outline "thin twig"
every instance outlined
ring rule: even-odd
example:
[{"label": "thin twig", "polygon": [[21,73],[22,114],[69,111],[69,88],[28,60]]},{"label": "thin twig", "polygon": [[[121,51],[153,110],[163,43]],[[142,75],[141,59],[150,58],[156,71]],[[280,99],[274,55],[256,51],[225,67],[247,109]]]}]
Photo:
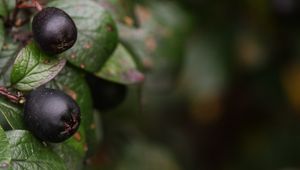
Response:
[{"label": "thin twig", "polygon": [[33,4],[34,4],[38,11],[41,11],[43,8],[41,4],[36,0],[32,0]]},{"label": "thin twig", "polygon": [[26,1],[30,1],[29,0],[25,0],[25,1],[24,3],[24,0],[20,0],[17,5],[17,8],[35,8],[39,11],[41,11],[43,9],[42,5],[37,1],[39,0],[31,0],[31,3],[25,3]]},{"label": "thin twig", "polygon": [[19,94],[14,94],[10,92],[7,88],[3,87],[0,86],[0,95],[4,96],[5,97],[10,100],[10,101],[14,103],[19,103],[17,104],[22,103],[23,103],[24,97],[23,99],[22,94],[18,93]]}]

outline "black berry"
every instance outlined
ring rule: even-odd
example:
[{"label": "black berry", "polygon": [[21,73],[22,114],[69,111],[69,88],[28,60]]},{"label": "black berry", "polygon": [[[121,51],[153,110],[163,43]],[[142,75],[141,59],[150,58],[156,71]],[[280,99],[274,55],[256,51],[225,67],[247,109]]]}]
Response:
[{"label": "black berry", "polygon": [[33,37],[42,50],[48,53],[53,54],[57,54],[61,53],[65,51],[73,46],[77,39],[77,30],[76,26],[74,22],[69,15],[62,10],[57,8],[51,7],[47,7],[49,8],[45,8],[34,16],[32,24]]},{"label": "black berry", "polygon": [[94,107],[102,111],[104,111],[109,110],[114,108],[123,102],[127,94],[127,86],[109,81],[96,77],[92,75],[87,75],[86,79],[93,93],[92,94],[94,105]]},{"label": "black berry", "polygon": [[61,142],[67,139],[73,135],[77,130],[79,126],[80,122],[80,108],[72,98],[61,91],[47,88],[39,88],[34,90],[27,95],[25,104],[24,109],[24,120],[30,131],[38,138],[44,141],[53,142]]}]

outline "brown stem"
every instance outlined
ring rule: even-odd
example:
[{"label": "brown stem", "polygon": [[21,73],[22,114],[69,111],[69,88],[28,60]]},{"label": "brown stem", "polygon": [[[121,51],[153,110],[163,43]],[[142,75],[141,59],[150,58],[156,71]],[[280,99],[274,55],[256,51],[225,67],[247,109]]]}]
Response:
[{"label": "brown stem", "polygon": [[11,102],[20,104],[23,103],[24,98],[23,98],[21,94],[12,94],[7,88],[3,87],[0,86],[0,95],[4,96],[5,97],[11,101]]},{"label": "brown stem", "polygon": [[37,6],[33,4],[20,4],[16,7],[19,9],[30,8],[34,8]]},{"label": "brown stem", "polygon": [[19,1],[18,5],[17,3],[17,8],[20,8],[18,9],[23,8],[35,8],[39,11],[41,11],[43,9],[42,5],[37,1],[39,0],[31,0],[32,3],[31,4],[25,3],[23,2],[25,1],[20,0],[22,1]]},{"label": "brown stem", "polygon": [[39,0],[32,0],[33,3],[38,11],[41,11],[43,9],[42,5],[37,1]]}]

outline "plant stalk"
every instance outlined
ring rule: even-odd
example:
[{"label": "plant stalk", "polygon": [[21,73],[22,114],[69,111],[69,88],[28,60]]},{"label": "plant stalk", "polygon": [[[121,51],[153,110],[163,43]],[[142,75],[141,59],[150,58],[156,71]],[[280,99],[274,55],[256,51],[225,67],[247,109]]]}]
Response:
[{"label": "plant stalk", "polygon": [[1,95],[8,99],[12,102],[15,103],[20,104],[24,103],[24,98],[20,93],[16,94],[11,93],[7,88],[0,86],[0,95]]}]

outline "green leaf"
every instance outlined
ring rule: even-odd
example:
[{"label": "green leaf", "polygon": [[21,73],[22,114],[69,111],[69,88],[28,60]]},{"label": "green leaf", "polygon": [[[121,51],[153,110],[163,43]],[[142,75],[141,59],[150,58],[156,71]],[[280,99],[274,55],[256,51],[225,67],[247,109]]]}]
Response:
[{"label": "green leaf", "polygon": [[22,129],[26,128],[24,126],[22,115],[22,111],[17,105],[10,103],[12,102],[7,101],[2,98],[0,98],[0,114],[3,115],[3,116],[12,129]]},{"label": "green leaf", "polygon": [[122,156],[120,157],[121,159],[115,164],[117,165],[115,169],[118,170],[137,170],[146,169],[155,170],[159,169],[166,170],[179,170],[181,169],[178,163],[174,158],[174,155],[171,154],[171,152],[162,146],[147,142],[147,141],[142,140],[138,139],[139,140],[133,140],[128,144],[124,147]]},{"label": "green leaf", "polygon": [[[149,1],[148,5],[155,21],[156,23],[157,21],[159,25],[165,27],[171,31],[171,34],[167,34],[166,36],[171,36],[172,38],[172,32],[173,32],[178,36],[186,36],[186,34],[192,30],[192,25],[193,27],[191,16],[177,3],[175,3],[171,1],[156,1],[158,2]],[[158,25],[154,25],[155,28]],[[152,23],[147,23],[150,24]]]},{"label": "green leaf", "polygon": [[10,84],[10,76],[12,68],[13,63],[15,59],[15,57],[19,50],[19,46],[10,39],[11,38],[6,37],[4,44],[1,49],[0,54],[0,86],[9,86]]},{"label": "green leaf", "polygon": [[6,120],[6,119],[1,113],[0,115],[0,126],[5,130],[11,130],[11,127]]},{"label": "green leaf", "polygon": [[[140,67],[144,69],[148,70],[152,69],[153,63],[153,59],[154,53],[156,49],[155,48],[157,45],[153,38],[153,33],[151,33],[148,29],[136,28],[132,28],[120,24],[118,27],[120,31],[120,38],[122,42],[133,54],[136,59],[137,59],[139,66]],[[152,44],[150,49],[148,44]],[[152,41],[151,42],[151,43],[148,42]]]},{"label": "green leaf", "polygon": [[[1,49],[4,43],[5,30],[3,21],[0,19],[0,49]],[[0,16],[1,14],[1,6],[0,8]],[[0,1],[1,3],[1,0]]]},{"label": "green leaf", "polygon": [[0,0],[0,16],[6,16],[7,12],[6,10],[6,6],[4,0]]},{"label": "green leaf", "polygon": [[0,0],[0,16],[2,16],[6,17],[15,7],[15,2],[17,1],[11,0]]},{"label": "green leaf", "polygon": [[128,26],[133,27],[131,26],[136,26],[138,25],[137,22],[135,15],[134,6],[135,8],[135,2],[132,0],[128,0],[124,1],[120,0],[94,0],[97,2],[102,6],[111,12],[111,13],[116,21],[120,22],[127,25]]},{"label": "green leaf", "polygon": [[62,54],[64,56],[74,65],[83,69],[90,72],[95,72],[99,70],[104,63],[113,52],[117,45],[118,41],[118,35],[116,26],[111,16],[105,9],[98,5],[94,2],[89,0],[81,1],[83,0],[74,0],[70,1],[54,1],[49,4],[49,6],[54,6],[64,10],[72,17],[78,29],[78,37],[76,42],[74,46],[69,50]]},{"label": "green leaf", "polygon": [[49,56],[39,49],[35,43],[31,43],[21,50],[18,55],[15,61],[11,75],[11,82],[14,87],[19,90],[31,90],[49,81],[55,77],[60,71],[64,66],[67,60],[60,60],[54,57]]},{"label": "green leaf", "polygon": [[140,24],[140,28],[134,29],[123,25],[119,25],[120,33],[120,38],[125,44],[140,60],[143,66],[146,70],[155,69],[158,75],[159,75],[164,79],[170,77],[171,79],[175,73],[176,75],[183,62],[184,48],[188,35],[192,27],[192,23],[189,15],[183,10],[176,3],[167,1],[147,1],[147,6],[138,6],[136,11]]},{"label": "green leaf", "polygon": [[1,147],[0,152],[0,169],[7,169],[10,163],[11,159],[11,155],[9,142],[4,131],[0,125],[0,149]]},{"label": "green leaf", "polygon": [[105,64],[100,71],[96,73],[96,75],[104,79],[124,84],[130,84],[142,82],[144,79],[144,75],[140,72],[137,69],[137,67],[133,58],[129,52],[125,49],[123,45],[119,44],[118,48],[117,48],[113,54]]},{"label": "green leaf", "polygon": [[13,169],[24,169],[33,170],[46,169],[65,170],[66,168],[62,159],[51,150],[50,147],[46,147],[33,136],[32,136],[30,132],[23,130],[12,130],[14,131],[10,131],[6,132],[7,138],[9,139],[9,143],[11,147],[11,153],[12,157],[10,165]]},{"label": "green leaf", "polygon": [[59,89],[70,95],[73,99],[75,99],[79,106],[81,110],[81,126],[83,126],[85,130],[89,129],[91,122],[93,118],[93,110],[91,93],[89,87],[86,82],[85,79],[84,74],[79,71],[78,69],[70,67],[65,67],[59,75],[54,79],[52,85],[53,83],[58,87],[55,87]]},{"label": "green leaf", "polygon": [[59,144],[52,147],[54,152],[56,153],[63,159],[68,170],[80,170],[82,169],[84,160],[83,161],[83,156],[76,151],[71,144],[61,143],[63,144]]},{"label": "green leaf", "polygon": [[[82,121],[78,132],[70,139],[62,144],[63,145],[54,146],[54,150],[65,160],[68,169],[76,169],[80,168],[79,164],[82,164],[87,148],[89,142],[86,139],[86,134],[91,133],[92,129],[93,118],[92,109],[92,101],[90,91],[88,86],[84,79],[84,75],[78,69],[69,67],[65,67],[57,76],[53,81],[49,82],[48,85],[49,87],[59,89],[70,95],[77,102],[80,107],[81,111],[81,117]],[[72,152],[74,154],[68,154]]]},{"label": "green leaf", "polygon": [[7,11],[10,12],[15,9],[16,3],[16,1],[8,0],[3,0],[5,3],[7,7]]},{"label": "green leaf", "polygon": [[99,146],[103,138],[102,123],[102,119],[99,112],[96,110],[94,110],[93,115],[93,122],[90,126],[90,128],[88,132],[87,131],[86,136],[88,144],[88,149],[87,156],[93,155],[99,148]]}]

